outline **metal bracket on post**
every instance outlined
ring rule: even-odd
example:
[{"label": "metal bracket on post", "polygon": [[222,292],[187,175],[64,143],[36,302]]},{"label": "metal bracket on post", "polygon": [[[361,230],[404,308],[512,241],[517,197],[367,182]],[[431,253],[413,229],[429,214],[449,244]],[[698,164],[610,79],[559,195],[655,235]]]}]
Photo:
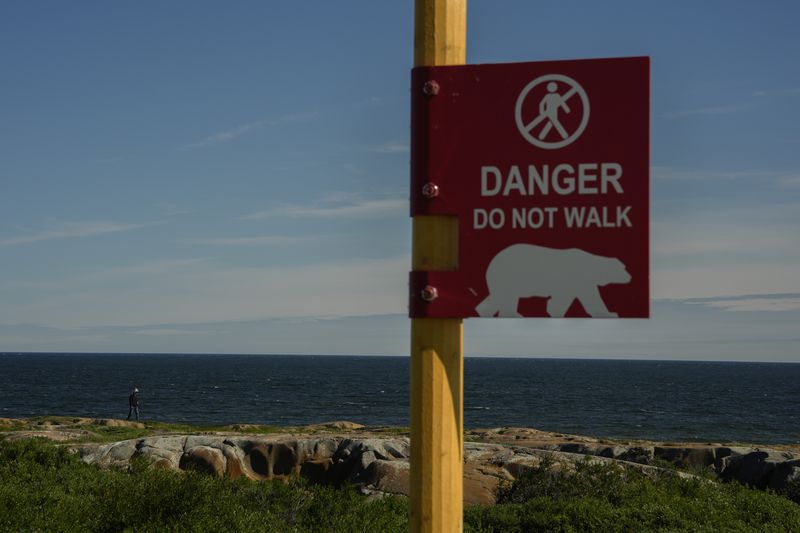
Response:
[{"label": "metal bracket on post", "polygon": [[464,288],[463,282],[458,271],[411,271],[409,281],[409,318],[463,318],[469,316],[477,316],[476,312],[470,307],[474,305],[474,295]]},{"label": "metal bracket on post", "polygon": [[431,67],[417,67],[412,70],[411,93],[411,127],[412,137],[411,157],[410,204],[411,216],[426,215],[456,215],[455,188],[448,185],[453,182],[444,161],[432,159],[431,154],[445,141],[437,125],[441,112],[447,108],[452,96],[447,93],[447,74],[441,80],[433,78],[434,73],[441,72],[441,68]]}]

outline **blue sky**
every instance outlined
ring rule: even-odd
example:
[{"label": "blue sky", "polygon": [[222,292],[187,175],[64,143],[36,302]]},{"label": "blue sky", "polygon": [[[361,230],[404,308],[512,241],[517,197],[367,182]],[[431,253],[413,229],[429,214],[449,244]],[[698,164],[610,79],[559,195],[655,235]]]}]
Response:
[{"label": "blue sky", "polygon": [[[407,354],[409,324],[405,314],[411,236],[407,204],[410,71],[413,45],[413,2],[144,2],[130,3],[86,2],[3,2],[0,13],[0,351],[56,351]],[[468,6],[468,63],[482,63],[643,55],[652,57],[652,320],[468,320],[465,324],[466,355],[486,355],[800,361],[800,78],[799,3],[787,1],[755,2],[547,2],[471,0]]]}]

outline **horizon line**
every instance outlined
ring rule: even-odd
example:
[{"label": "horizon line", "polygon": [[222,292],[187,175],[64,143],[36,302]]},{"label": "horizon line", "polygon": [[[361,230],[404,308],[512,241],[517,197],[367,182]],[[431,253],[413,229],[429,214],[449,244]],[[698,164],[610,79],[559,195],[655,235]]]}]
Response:
[{"label": "horizon line", "polygon": [[[75,355],[144,356],[157,356],[161,355],[178,356],[241,356],[264,357],[355,357],[410,358],[410,355],[384,354],[336,354],[332,353],[324,354],[296,353],[256,353],[252,352],[240,353],[200,352],[106,352],[100,351],[94,352],[20,351],[0,351],[0,357],[14,355],[60,355],[71,356]],[[540,355],[532,356],[486,355],[465,355],[463,359],[524,359],[547,360],[582,361],[590,360],[595,361],[675,362],[688,363],[751,363],[800,365],[800,361],[753,360],[747,359],[684,359],[662,358],[622,357],[562,356],[544,356]]]}]

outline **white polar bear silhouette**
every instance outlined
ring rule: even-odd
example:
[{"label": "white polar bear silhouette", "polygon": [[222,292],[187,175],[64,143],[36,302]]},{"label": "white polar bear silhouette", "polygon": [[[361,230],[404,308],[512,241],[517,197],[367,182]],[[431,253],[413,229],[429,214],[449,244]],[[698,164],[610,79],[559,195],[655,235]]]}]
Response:
[{"label": "white polar bear silhouette", "polygon": [[577,248],[557,249],[525,244],[515,244],[500,251],[490,262],[486,272],[486,280],[490,295],[474,309],[482,317],[502,316],[521,317],[517,310],[519,298],[536,297],[548,298],[547,311],[551,317],[563,317],[575,299],[579,300],[588,314],[593,317],[617,317],[617,313],[609,311],[601,297],[598,287],[610,284],[624,284],[630,282],[631,277],[623,263],[617,258],[595,255]]}]

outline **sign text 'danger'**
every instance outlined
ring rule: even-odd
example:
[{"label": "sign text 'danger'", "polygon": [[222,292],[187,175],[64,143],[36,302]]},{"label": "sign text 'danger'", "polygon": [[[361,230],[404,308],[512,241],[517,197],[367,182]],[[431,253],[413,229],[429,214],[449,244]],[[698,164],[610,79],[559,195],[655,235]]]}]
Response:
[{"label": "sign text 'danger'", "polygon": [[620,182],[623,172],[622,166],[618,163],[581,163],[574,166],[568,163],[559,163],[551,170],[548,164],[537,166],[533,164],[527,165],[527,174],[525,178],[519,165],[511,165],[505,173],[495,166],[481,166],[481,196],[485,197],[498,195],[507,196],[514,194],[524,196],[547,195],[551,192],[558,195],[578,194],[582,195],[605,194],[609,192],[624,193]]}]

